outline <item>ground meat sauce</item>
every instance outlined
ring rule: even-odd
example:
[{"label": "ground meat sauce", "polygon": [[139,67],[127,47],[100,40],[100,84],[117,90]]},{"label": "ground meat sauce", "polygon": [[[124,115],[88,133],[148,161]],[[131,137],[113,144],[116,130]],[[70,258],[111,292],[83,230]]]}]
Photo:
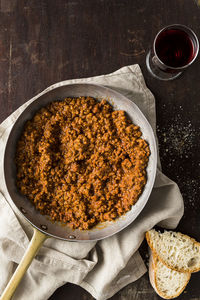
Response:
[{"label": "ground meat sauce", "polygon": [[24,130],[18,142],[16,153],[17,177],[17,185],[22,194],[27,196],[41,213],[49,216],[53,220],[68,224],[72,229],[90,229],[100,222],[113,220],[129,211],[138,199],[146,183],[146,169],[150,152],[147,142],[141,138],[142,134],[138,126],[132,123],[124,111],[114,111],[111,105],[105,100],[99,102],[91,97],[81,97],[77,98],[67,98],[63,101],[56,101],[39,110],[30,121],[26,123]]}]

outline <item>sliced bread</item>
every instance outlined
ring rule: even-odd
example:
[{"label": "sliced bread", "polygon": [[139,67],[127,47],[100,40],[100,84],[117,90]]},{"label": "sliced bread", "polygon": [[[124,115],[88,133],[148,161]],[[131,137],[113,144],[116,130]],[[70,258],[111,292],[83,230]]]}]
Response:
[{"label": "sliced bread", "polygon": [[196,272],[200,270],[200,243],[193,239],[188,236],[178,232],[166,231],[163,233],[158,232],[153,229],[146,233],[146,238],[149,246],[155,255],[158,256],[159,260],[168,267],[176,271],[183,272]]},{"label": "sliced bread", "polygon": [[149,275],[150,281],[154,289],[159,296],[165,299],[172,299],[177,297],[182,293],[190,279],[191,275],[191,273],[184,273],[178,272],[169,268],[161,262],[155,254],[154,255],[150,249],[149,271]]}]

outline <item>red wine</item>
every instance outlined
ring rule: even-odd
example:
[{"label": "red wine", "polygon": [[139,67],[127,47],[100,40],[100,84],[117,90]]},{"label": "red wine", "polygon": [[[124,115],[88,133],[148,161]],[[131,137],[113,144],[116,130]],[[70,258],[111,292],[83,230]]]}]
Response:
[{"label": "red wine", "polygon": [[193,42],[190,37],[185,31],[178,29],[167,29],[163,31],[158,36],[155,43],[155,50],[158,57],[165,65],[176,68],[185,66],[186,65],[191,62],[195,55],[195,52]]}]

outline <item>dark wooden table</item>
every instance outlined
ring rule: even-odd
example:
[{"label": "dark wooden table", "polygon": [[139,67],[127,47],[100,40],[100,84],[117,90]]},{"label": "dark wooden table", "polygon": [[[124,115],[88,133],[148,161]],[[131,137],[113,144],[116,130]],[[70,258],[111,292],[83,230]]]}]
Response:
[{"label": "dark wooden table", "polygon": [[[146,69],[145,58],[148,48],[158,30],[168,24],[179,23],[187,25],[193,29],[200,39],[200,12],[197,1],[189,0],[86,0],[51,0],[47,1],[29,0],[0,0],[0,121],[2,121],[19,106],[51,84],[66,79],[98,75],[111,72],[123,66],[136,63],[140,64],[147,84],[156,97],[157,119],[157,132],[159,140],[161,162],[164,173],[179,184],[185,202],[185,213],[178,227],[179,230],[200,240],[200,206],[199,202],[200,186],[199,182],[200,156],[199,146],[200,134],[200,85],[199,81],[200,69],[200,58],[178,79],[171,82],[163,82],[152,78]],[[155,293],[149,283],[147,274],[134,283],[130,284],[110,299],[116,300],[145,299],[160,299]],[[50,299],[90,300],[94,298],[81,288],[71,284],[67,284],[55,292]],[[200,273],[193,274],[186,290],[178,299],[196,300],[200,299]],[[145,257],[147,248],[144,241],[139,252]]]}]

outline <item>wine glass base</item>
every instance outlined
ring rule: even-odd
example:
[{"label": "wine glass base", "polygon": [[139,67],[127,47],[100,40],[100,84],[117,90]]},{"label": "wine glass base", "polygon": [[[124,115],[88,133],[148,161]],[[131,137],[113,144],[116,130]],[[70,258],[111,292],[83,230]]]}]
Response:
[{"label": "wine glass base", "polygon": [[151,51],[149,51],[146,57],[146,65],[148,70],[153,77],[160,80],[167,81],[175,79],[181,75],[182,73],[183,72],[173,73],[169,73],[165,72],[160,69],[152,62]]}]

